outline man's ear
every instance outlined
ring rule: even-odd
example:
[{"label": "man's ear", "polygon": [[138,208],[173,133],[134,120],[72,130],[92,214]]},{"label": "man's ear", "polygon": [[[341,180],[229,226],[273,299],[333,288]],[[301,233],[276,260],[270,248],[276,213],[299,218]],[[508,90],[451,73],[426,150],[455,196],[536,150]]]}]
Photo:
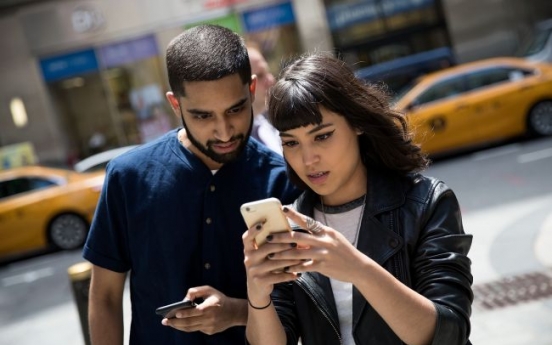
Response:
[{"label": "man's ear", "polygon": [[166,97],[174,113],[179,117],[180,115],[180,105],[178,99],[174,94],[172,91],[170,91],[166,93]]},{"label": "man's ear", "polygon": [[251,81],[249,86],[249,90],[251,94],[252,102],[255,100],[255,93],[256,89],[257,77],[254,73],[251,78]]}]

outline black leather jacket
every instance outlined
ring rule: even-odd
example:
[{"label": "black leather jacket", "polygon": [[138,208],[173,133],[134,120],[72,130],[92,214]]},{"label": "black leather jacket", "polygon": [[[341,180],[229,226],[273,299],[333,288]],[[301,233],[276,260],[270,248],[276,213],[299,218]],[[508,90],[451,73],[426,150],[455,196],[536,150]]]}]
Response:
[{"label": "black leather jacket", "polygon": [[[471,306],[473,299],[470,260],[467,256],[473,237],[464,233],[458,203],[454,194],[443,182],[417,174],[406,177],[390,177],[379,173],[369,172],[367,199],[358,242],[358,249],[373,259],[405,284],[434,302],[438,316],[437,325],[432,344],[455,345],[469,344]],[[288,344],[296,344],[300,337],[303,345],[341,344],[340,326],[329,278],[317,273],[305,273],[295,282],[276,285],[272,295],[273,301],[286,332]],[[403,344],[390,328],[358,291],[353,287],[353,333],[356,344]],[[294,205],[301,213],[313,216],[313,206],[319,199],[313,192],[304,192]]]}]

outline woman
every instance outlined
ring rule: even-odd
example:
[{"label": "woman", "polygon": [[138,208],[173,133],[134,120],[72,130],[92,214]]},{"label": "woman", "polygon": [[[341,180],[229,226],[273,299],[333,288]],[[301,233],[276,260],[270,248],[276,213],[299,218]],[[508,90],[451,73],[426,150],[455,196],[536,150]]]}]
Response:
[{"label": "woman", "polygon": [[268,242],[258,248],[253,239],[263,224],[252,227],[243,236],[245,260],[248,282],[249,313],[246,334],[250,344],[296,344],[300,338],[303,344],[468,344],[472,300],[470,262],[467,256],[473,237],[464,233],[458,203],[454,193],[440,181],[418,174],[429,163],[418,147],[411,142],[405,118],[391,109],[383,92],[358,80],[345,63],[329,55],[314,54],[303,56],[285,67],[271,92],[269,102],[269,119],[279,131],[290,178],[306,190],[292,207],[283,207],[290,220],[309,232],[276,233],[267,238]]}]

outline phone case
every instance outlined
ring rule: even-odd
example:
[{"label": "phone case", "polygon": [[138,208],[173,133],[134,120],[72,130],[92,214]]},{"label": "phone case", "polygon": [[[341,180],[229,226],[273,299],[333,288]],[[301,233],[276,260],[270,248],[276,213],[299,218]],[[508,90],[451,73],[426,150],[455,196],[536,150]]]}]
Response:
[{"label": "phone case", "polygon": [[259,246],[265,243],[268,235],[272,233],[291,231],[289,223],[282,210],[282,206],[279,200],[275,198],[269,198],[243,204],[240,209],[242,215],[249,229],[250,228],[261,221],[266,220],[260,233],[255,238],[256,244]]},{"label": "phone case", "polygon": [[188,300],[184,300],[182,301],[176,302],[171,304],[160,307],[156,309],[156,314],[157,314],[166,318],[174,318],[177,310],[183,309],[194,308],[197,304],[192,301]]}]

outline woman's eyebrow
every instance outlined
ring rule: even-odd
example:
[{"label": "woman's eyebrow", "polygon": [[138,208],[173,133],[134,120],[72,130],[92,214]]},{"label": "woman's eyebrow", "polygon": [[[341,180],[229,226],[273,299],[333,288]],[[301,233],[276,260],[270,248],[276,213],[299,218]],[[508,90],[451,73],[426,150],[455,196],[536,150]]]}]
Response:
[{"label": "woman's eyebrow", "polygon": [[[327,124],[322,124],[317,126],[310,130],[307,134],[312,134],[321,130],[325,128],[329,127],[333,125],[332,123],[325,123]],[[294,137],[294,135],[284,132],[280,132],[280,137]]]}]

